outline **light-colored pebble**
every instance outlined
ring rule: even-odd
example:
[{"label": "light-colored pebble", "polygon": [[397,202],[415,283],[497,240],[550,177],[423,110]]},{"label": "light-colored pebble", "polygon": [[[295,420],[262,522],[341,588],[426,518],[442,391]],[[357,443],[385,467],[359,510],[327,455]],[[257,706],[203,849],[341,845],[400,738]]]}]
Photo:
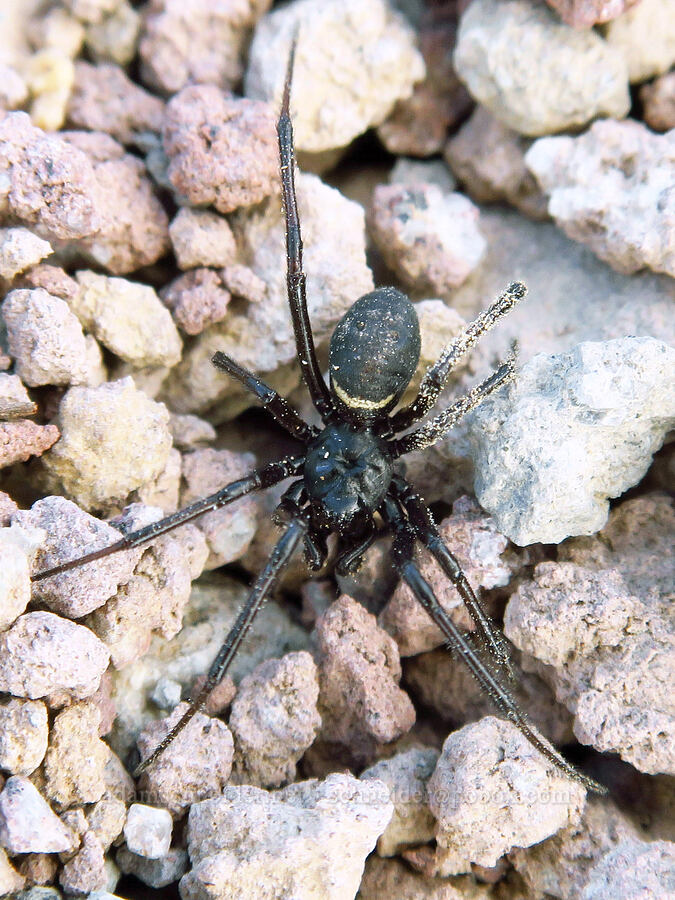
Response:
[{"label": "light-colored pebble", "polygon": [[59,809],[100,801],[105,789],[104,771],[110,751],[106,744],[98,736],[102,713],[93,701],[75,704],[58,713],[50,730],[49,747],[44,760],[45,792],[49,800]]},{"label": "light-colored pebble", "polygon": [[173,825],[171,815],[167,810],[138,803],[133,803],[129,808],[126,822],[124,826],[124,835],[127,847],[131,852],[148,859],[158,859],[164,857],[168,851],[171,843]]},{"label": "light-colored pebble", "polygon": [[234,262],[236,251],[236,246],[230,226],[225,218],[212,211],[182,207],[169,225],[169,233],[179,268],[185,270],[201,266],[226,266]]},{"label": "light-colored pebble", "polygon": [[0,232],[0,277],[10,280],[18,274],[31,266],[36,264],[52,253],[52,248],[48,241],[43,240],[26,228],[2,228]]},{"label": "light-colored pebble", "polygon": [[6,782],[0,796],[0,840],[3,846],[10,854],[37,853],[57,853],[71,851],[77,846],[77,838],[71,829],[67,828],[54,813],[33,784],[25,776],[13,775]]},{"label": "light-colored pebble", "polygon": [[14,775],[30,775],[41,763],[47,750],[48,732],[47,707],[40,701],[24,701],[12,699],[0,707],[0,767]]}]

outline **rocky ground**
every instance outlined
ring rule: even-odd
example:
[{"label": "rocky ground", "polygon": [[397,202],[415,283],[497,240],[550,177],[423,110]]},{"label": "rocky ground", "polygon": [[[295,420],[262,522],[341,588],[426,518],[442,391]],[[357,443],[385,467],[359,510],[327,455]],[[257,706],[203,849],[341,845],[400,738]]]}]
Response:
[{"label": "rocky ground", "polygon": [[[0,554],[0,894],[40,900],[69,896],[177,896],[190,900],[285,898],[483,900],[632,900],[670,896],[675,867],[672,820],[675,732],[673,696],[673,458],[675,319],[675,0],[399,0],[297,0],[271,9],[271,1],[0,0]],[[290,41],[300,23],[292,102],[309,308],[322,365],[332,328],[354,300],[377,284],[397,284],[417,303],[423,357],[406,400],[412,400],[425,368],[510,281],[524,281],[529,295],[456,369],[446,400],[484,378],[518,341],[518,374],[437,445],[408,457],[407,473],[436,514],[441,532],[511,646],[518,698],[536,728],[610,792],[594,797],[553,767],[494,708],[390,566],[388,538],[377,539],[357,576],[336,577],[330,567],[312,579],[298,554],[208,706],[139,780],[129,775],[185,710],[279,534],[269,518],[281,490],[246,498],[140,547],[31,585],[30,574],[108,544],[288,452],[295,445],[210,358],[219,349],[256,372],[310,417],[289,319],[275,124]],[[452,586],[424,551],[420,568],[459,628],[475,627]]]}]

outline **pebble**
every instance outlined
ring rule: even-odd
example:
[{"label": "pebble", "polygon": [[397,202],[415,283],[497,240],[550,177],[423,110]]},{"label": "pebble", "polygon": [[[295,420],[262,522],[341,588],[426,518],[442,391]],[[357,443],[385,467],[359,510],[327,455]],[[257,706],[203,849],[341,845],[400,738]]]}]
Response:
[{"label": "pebble", "polygon": [[47,707],[40,701],[11,699],[0,706],[0,767],[13,775],[29,775],[35,771],[42,761],[47,750],[48,732]]},{"label": "pebble", "polygon": [[643,106],[643,116],[646,123],[653,131],[666,132],[675,127],[675,72],[670,72],[641,87],[639,91],[640,100]]},{"label": "pebble", "polygon": [[195,268],[178,277],[161,291],[162,301],[171,311],[177,326],[187,335],[197,335],[213,324],[221,321],[225,318],[231,298],[229,291],[224,288],[222,278],[214,269],[204,268]]},{"label": "pebble", "polygon": [[55,131],[63,127],[69,97],[74,79],[74,65],[69,55],[56,47],[47,47],[36,52],[29,58],[25,67],[26,81],[31,95],[30,112],[32,123],[48,132]]},{"label": "pebble", "polygon": [[240,207],[255,205],[278,189],[278,151],[275,127],[276,115],[271,105],[260,101],[230,97],[214,85],[203,84],[186,87],[168,102],[163,125],[163,145],[169,159],[168,176],[178,196],[195,205],[213,205],[219,213],[228,213]]},{"label": "pebble", "polygon": [[604,33],[607,44],[625,57],[631,83],[639,83],[667,72],[675,61],[675,3],[671,0],[641,0],[641,2],[605,26]]},{"label": "pebble", "polygon": [[138,134],[148,131],[160,133],[165,105],[162,100],[137,86],[119,66],[103,63],[96,66],[79,60],[75,65],[73,88],[68,101],[67,118],[71,125],[85,130],[105,132],[123,144],[133,144]]},{"label": "pebble", "polygon": [[410,96],[415,82],[420,81],[425,75],[424,60],[415,46],[414,33],[402,16],[393,12],[386,0],[326,2],[322,0],[302,0],[297,3],[275,10],[262,19],[254,34],[244,86],[247,96],[271,101],[275,110],[279,109],[290,43],[296,24],[300,25],[294,74],[292,110],[296,150],[315,153],[348,145],[353,138],[383,121],[391,111],[396,101]]},{"label": "pebble", "polygon": [[665,344],[652,338],[626,338],[611,341],[581,343],[570,352],[554,356],[538,355],[520,369],[517,380],[487,399],[474,414],[477,427],[472,433],[476,471],[476,494],[481,506],[493,515],[498,529],[521,547],[534,542],[557,543],[570,535],[591,534],[600,529],[607,520],[609,501],[640,481],[672,425],[675,408],[672,386],[673,351]]},{"label": "pebble", "polygon": [[549,6],[556,10],[563,22],[577,29],[588,28],[614,19],[636,4],[640,0],[546,0]]},{"label": "pebble", "polygon": [[127,847],[133,853],[147,859],[160,859],[168,853],[171,842],[173,822],[170,814],[167,810],[138,803],[133,803],[129,808],[124,829],[124,835]]},{"label": "pebble", "polygon": [[475,99],[489,110],[506,126],[524,135],[532,137],[580,127],[599,116],[622,118],[629,112],[628,70],[624,55],[591,30],[576,31],[561,23],[553,13],[542,4],[535,7],[527,0],[478,0],[470,5],[461,17],[454,62],[457,73]]},{"label": "pebble", "polygon": [[19,108],[26,102],[28,95],[28,88],[24,79],[14,67],[4,62],[0,64],[0,109],[7,110],[14,110]]},{"label": "pebble", "polygon": [[98,737],[102,714],[94,702],[88,701],[71,705],[56,715],[50,730],[49,745],[44,760],[45,794],[54,807],[59,810],[96,802],[101,799],[105,790],[104,771],[110,751],[106,744]]},{"label": "pebble", "polygon": [[85,42],[89,54],[95,62],[113,62],[120,66],[127,66],[132,62],[137,52],[139,35],[141,30],[141,14],[126,0],[121,0],[111,14],[99,23],[89,23],[85,29]]},{"label": "pebble", "polygon": [[0,840],[4,848],[12,855],[28,853],[59,853],[73,850],[77,845],[77,836],[61,822],[28,778],[20,775],[14,775],[7,779],[0,795]]},{"label": "pebble", "polygon": [[52,253],[52,248],[48,241],[43,240],[27,228],[0,228],[0,277],[11,280],[18,274],[33,266]]},{"label": "pebble", "polygon": [[376,186],[368,216],[368,227],[373,240],[389,268],[408,286],[419,292],[443,296],[462,283],[479,264],[486,251],[486,244],[478,226],[479,210],[469,199],[458,193],[447,194],[434,184],[401,185],[402,184]]},{"label": "pebble", "polygon": [[235,742],[235,760],[234,769],[239,782],[267,788],[279,787],[295,780],[297,762],[314,741],[321,725],[321,718],[317,710],[319,690],[316,666],[310,654],[304,651],[285,655],[282,659],[270,659],[261,664],[249,675],[242,679],[232,706],[229,723]]},{"label": "pebble", "polygon": [[100,891],[108,886],[108,874],[106,870],[104,851],[100,842],[92,831],[88,831],[83,834],[81,847],[72,859],[68,860],[64,865],[59,876],[59,882],[66,892],[70,894],[87,894],[90,898],[96,891]]},{"label": "pebble", "polygon": [[53,696],[69,698],[75,700],[91,696],[97,689],[102,675],[107,667],[109,655],[105,645],[87,628],[48,612],[34,611],[20,616],[10,629],[0,634],[0,689],[20,697],[35,699]]},{"label": "pebble", "polygon": [[223,267],[234,263],[236,256],[236,246],[233,234],[226,218],[209,210],[182,207],[173,219],[169,227],[169,233],[179,269],[185,270],[201,267]]},{"label": "pebble", "polygon": [[116,861],[122,872],[126,874],[132,874],[145,884],[156,889],[168,886],[177,881],[184,875],[189,866],[188,854],[185,850],[178,848],[171,848],[161,859],[150,859],[131,853],[126,847],[121,847],[116,854]]},{"label": "pebble", "polygon": [[409,731],[415,721],[415,711],[408,696],[399,686],[401,671],[399,654],[393,639],[377,626],[375,618],[354,600],[344,595],[333,603],[316,624],[314,634],[319,675],[319,710],[322,720],[320,739],[331,746],[334,754],[361,765],[371,763],[381,745],[389,743]]},{"label": "pebble", "polygon": [[153,288],[147,285],[121,278],[111,278],[88,271],[79,271],[76,276],[79,287],[78,295],[70,301],[70,306],[86,330],[94,334],[100,343],[119,357],[137,368],[157,366],[173,366],[180,360],[182,343],[170,316]]},{"label": "pebble", "polygon": [[195,804],[190,811],[187,835],[192,868],[181,880],[182,896],[201,900],[266,895],[280,898],[280,885],[287,897],[321,897],[327,900],[347,900],[356,896],[365,860],[394,811],[385,786],[380,781],[360,782],[351,775],[333,774],[323,781],[313,780],[294,784],[272,794],[252,786],[226,786],[221,797]]},{"label": "pebble", "polygon": [[652,897],[667,896],[670,890],[675,869],[675,844],[670,841],[656,841],[649,843],[634,839],[622,843],[604,857],[591,872],[588,881],[580,900],[613,900],[617,898],[624,900],[641,900]]},{"label": "pebble", "polygon": [[675,276],[675,230],[672,225],[675,207],[671,192],[675,162],[675,134],[656,135],[641,123],[630,120],[623,122],[605,121],[595,122],[586,133],[578,137],[543,138],[533,144],[525,158],[526,164],[548,196],[548,212],[568,236],[587,245],[602,259],[618,271],[628,274],[646,267]]},{"label": "pebble", "polygon": [[5,420],[19,419],[28,416],[33,416],[37,411],[37,405],[30,397],[24,385],[18,375],[0,372],[0,419]]},{"label": "pebble", "polygon": [[99,382],[102,372],[100,351],[92,337],[85,337],[80,323],[65,301],[48,293],[42,287],[29,290],[13,290],[3,300],[2,315],[7,329],[10,352],[15,359],[16,372],[24,383],[30,387],[49,385],[89,384]]},{"label": "pebble", "polygon": [[62,437],[43,462],[50,480],[61,485],[78,504],[86,509],[111,510],[123,505],[131,492],[155,480],[165,468],[171,446],[171,437],[168,427],[169,415],[165,406],[150,399],[135,387],[132,379],[128,377],[115,382],[108,382],[94,388],[74,387],[65,393],[60,403],[57,421]]},{"label": "pebble", "polygon": [[438,822],[436,834],[440,874],[446,875],[470,872],[472,863],[488,867],[494,866],[502,855],[513,847],[528,847],[579,821],[585,802],[585,789],[561,773],[539,754],[512,723],[491,716],[448,735],[436,768],[427,785],[430,807]]},{"label": "pebble", "polygon": [[40,456],[45,452],[58,440],[60,435],[57,427],[53,425],[42,426],[26,419],[19,419],[11,422],[0,422],[0,468],[27,461],[31,456]]}]

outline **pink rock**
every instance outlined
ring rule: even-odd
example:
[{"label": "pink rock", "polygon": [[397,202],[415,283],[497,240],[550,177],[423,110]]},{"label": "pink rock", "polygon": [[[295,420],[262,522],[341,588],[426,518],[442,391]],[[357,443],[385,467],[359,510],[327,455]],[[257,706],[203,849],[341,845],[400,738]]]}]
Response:
[{"label": "pink rock", "polygon": [[46,263],[42,263],[34,266],[22,274],[21,278],[17,280],[16,286],[23,288],[42,288],[51,295],[69,301],[76,297],[79,291],[78,285],[74,278],[68,275],[63,268]]},{"label": "pink rock", "polygon": [[236,251],[236,245],[232,231],[226,219],[212,211],[182,207],[172,221],[169,227],[170,236],[179,268],[185,270],[203,266],[226,266],[234,262]]},{"label": "pink rock", "polygon": [[184,332],[191,335],[199,334],[209,326],[220,321],[225,317],[231,297],[230,293],[224,289],[221,277],[213,269],[203,268],[196,268],[180,276],[160,292],[162,300],[172,311],[175,322]]},{"label": "pink rock", "polygon": [[610,21],[621,15],[628,9],[635,5],[640,0],[546,0],[549,6],[553,8],[565,23],[579,29],[588,28],[598,24]]},{"label": "pink rock", "polygon": [[67,113],[68,122],[74,126],[85,130],[105,132],[125,144],[132,143],[137,133],[147,131],[160,132],[164,106],[163,101],[134,84],[120,67],[110,64],[93,65],[79,60],[75,65],[75,80],[68,104]]},{"label": "pink rock", "polygon": [[226,266],[220,274],[226,287],[232,294],[254,304],[260,302],[266,297],[267,287],[265,281],[259,277],[248,267],[240,264]]},{"label": "pink rock", "polygon": [[104,850],[99,840],[93,831],[86,831],[82,838],[82,844],[76,855],[65,864],[59,877],[60,884],[66,892],[77,894],[88,894],[104,890],[108,883],[108,876],[105,865]]},{"label": "pink rock", "polygon": [[319,709],[322,719],[321,740],[337,747],[342,756],[361,764],[372,761],[378,747],[394,740],[411,728],[415,720],[415,712],[409,697],[397,686],[401,676],[399,654],[393,639],[378,627],[374,617],[355,601],[343,594],[318,621],[315,629],[320,688]]},{"label": "pink rock", "polygon": [[0,527],[5,527],[9,525],[12,517],[18,510],[18,506],[11,497],[6,493],[0,490]]},{"label": "pink rock", "polygon": [[[234,751],[232,735],[226,724],[198,712],[157,761],[142,775],[140,783],[141,791],[152,798],[153,804],[166,807],[174,816],[179,816],[193,803],[220,795],[230,776]],[[138,745],[142,757],[149,755],[187,709],[187,703],[181,703],[168,718],[151,723],[139,736]]]},{"label": "pink rock", "polygon": [[184,89],[167,104],[163,130],[164,147],[169,159],[168,176],[177,192],[196,205],[212,204],[221,213],[230,212],[237,208],[258,203],[275,190],[278,183],[278,153],[275,128],[276,114],[271,104],[240,98],[230,98],[213,85],[196,85]]},{"label": "pink rock", "polygon": [[54,425],[41,426],[27,419],[21,419],[11,422],[0,422],[0,468],[27,461],[31,456],[40,456],[56,442],[60,435],[58,428]]}]

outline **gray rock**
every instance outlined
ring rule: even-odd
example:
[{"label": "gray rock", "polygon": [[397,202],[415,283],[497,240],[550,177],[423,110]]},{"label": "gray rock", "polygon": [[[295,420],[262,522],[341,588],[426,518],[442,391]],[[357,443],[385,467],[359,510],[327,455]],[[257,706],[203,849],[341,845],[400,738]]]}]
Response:
[{"label": "gray rock", "polygon": [[351,775],[333,774],[324,781],[301,782],[271,793],[250,786],[226,787],[222,797],[196,804],[191,809],[188,827],[188,846],[193,868],[181,881],[181,895],[192,900],[232,900],[264,895],[275,900],[290,897],[332,900],[348,900],[356,895],[363,870],[365,858],[386,826],[393,810],[386,787],[380,781],[360,782]]},{"label": "gray rock", "polygon": [[656,841],[652,843],[636,840],[628,840],[621,844],[600,861],[590,874],[589,880],[581,896],[581,900],[647,900],[647,898],[671,896],[675,880],[675,844],[668,841]]},{"label": "gray rock", "polygon": [[279,107],[290,42],[296,23],[301,24],[294,76],[292,110],[296,150],[316,152],[344,146],[360,133],[383,122],[397,101],[411,95],[414,83],[424,78],[425,68],[423,59],[415,47],[413,32],[401,16],[395,13],[384,0],[373,0],[366,4],[353,0],[326,3],[321,0],[303,0],[277,10],[263,18],[256,29],[245,79],[246,96],[273,101],[275,108]]},{"label": "gray rock", "polygon": [[569,237],[586,244],[601,258],[618,271],[629,274],[645,267],[675,276],[675,229],[672,225],[675,207],[672,185],[675,168],[675,133],[656,135],[643,124],[631,120],[624,122],[604,121],[595,122],[586,133],[578,137],[543,138],[535,142],[526,154],[525,163],[549,196],[548,211]]},{"label": "gray rock", "polygon": [[470,5],[461,17],[454,59],[455,68],[472,95],[508,127],[525,135],[534,136],[556,132],[583,125],[598,116],[624,118],[630,107],[627,66],[622,54],[610,46],[593,30],[576,31],[561,23],[550,9],[542,4],[534,6],[526,0],[479,0]]},{"label": "gray rock", "polygon": [[172,848],[160,859],[149,859],[130,852],[126,847],[121,847],[116,854],[116,861],[122,872],[126,874],[132,874],[145,884],[156,889],[167,886],[179,880],[183,874],[187,871],[189,863],[187,851],[179,848]]},{"label": "gray rock", "polygon": [[616,497],[641,479],[675,419],[675,401],[671,377],[675,351],[653,338],[626,338],[602,343],[583,343],[567,353],[551,357],[541,354],[530,361],[507,388],[491,396],[475,413],[476,428],[473,432],[476,491],[480,504],[493,515],[500,530],[520,546],[537,542],[559,542],[569,535],[594,533],[606,523],[610,497]]}]

